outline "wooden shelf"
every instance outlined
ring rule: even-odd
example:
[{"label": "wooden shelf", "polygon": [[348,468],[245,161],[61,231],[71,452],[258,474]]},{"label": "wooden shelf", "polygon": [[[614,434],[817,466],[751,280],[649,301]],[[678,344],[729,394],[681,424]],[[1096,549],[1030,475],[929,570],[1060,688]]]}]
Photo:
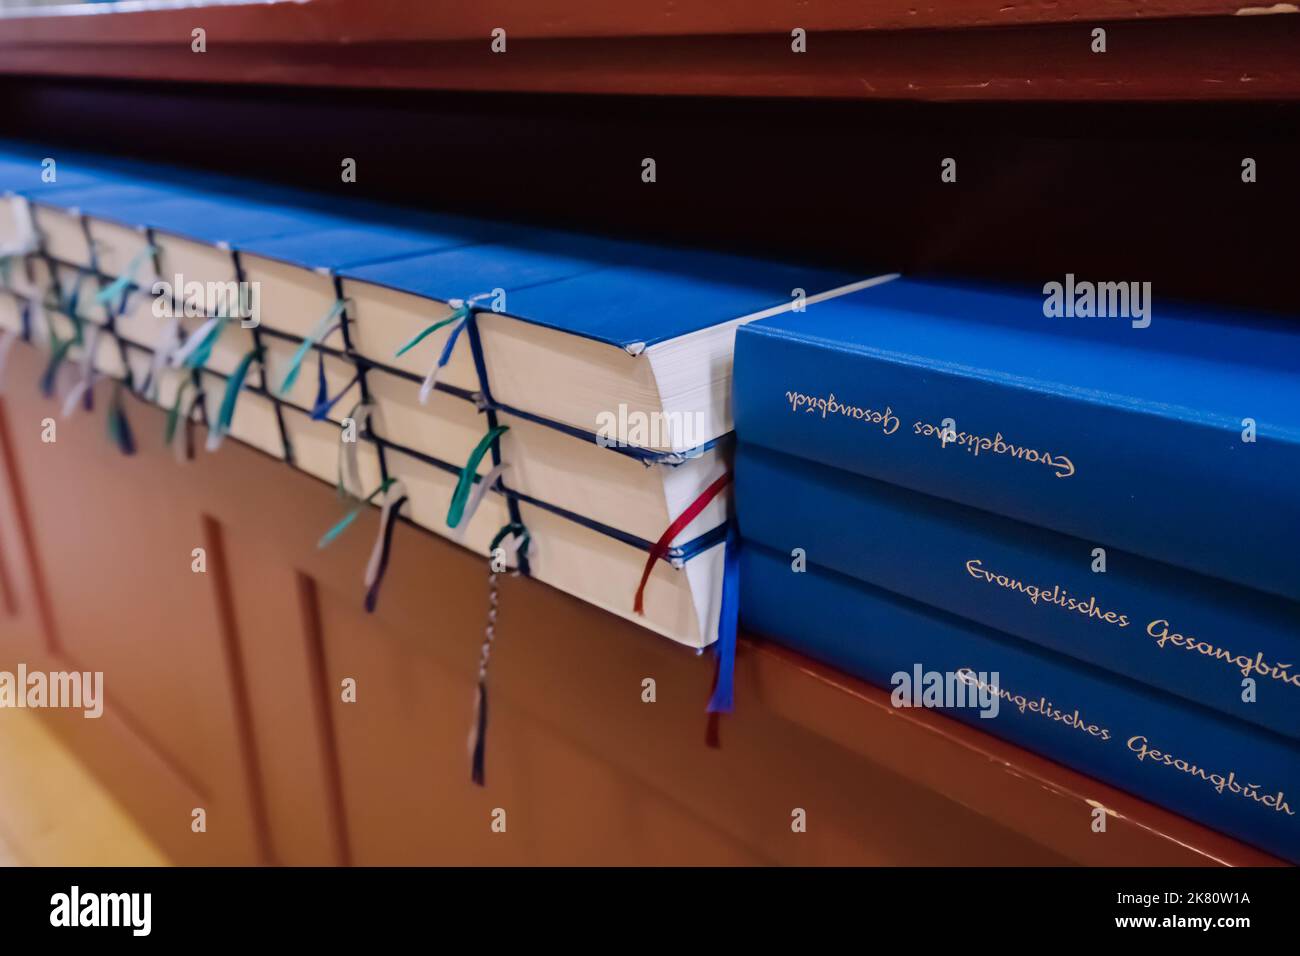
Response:
[{"label": "wooden shelf", "polygon": [[[104,438],[102,412],[59,420],[57,444],[40,441],[41,420],[57,414],[58,402],[38,394],[43,354],[20,344],[11,357],[0,415],[0,603],[0,664],[104,670],[109,705],[102,721],[42,712],[174,860],[197,863],[620,863],[1260,865],[1278,862],[1263,853],[942,716],[891,708],[887,694],[767,643],[746,638],[737,657],[737,713],[723,721],[720,750],[703,744],[711,661],[533,580],[505,580],[492,674],[487,789],[470,786],[465,745],[486,601],[483,561],[428,533],[399,525],[379,608],[363,614],[361,575],[378,521],[371,512],[324,552],[314,542],[340,514],[334,489],[236,443],[182,466],[161,443],[164,412],[129,400],[127,410],[140,450],[125,458]],[[481,822],[495,806],[510,808],[513,841],[494,841]],[[220,839],[194,840],[187,826],[194,805],[221,823]],[[358,681],[358,704],[341,704],[337,689],[345,676]],[[788,824],[793,807],[807,810],[809,830],[794,837]],[[1106,834],[1092,833],[1093,808],[1111,811]],[[191,572],[191,548],[207,548],[207,572]],[[640,699],[645,677],[656,680],[657,702]],[[99,384],[95,408],[104,409],[110,383]]]},{"label": "wooden shelf", "polygon": [[[604,4],[583,0],[488,0],[474,4],[388,0],[312,0],[306,3],[247,4],[114,12],[109,5],[89,5],[72,15],[0,17],[0,72],[151,80],[457,90],[983,101],[1004,100],[1181,100],[1292,99],[1300,96],[1300,17],[1285,14],[1287,6],[1190,0],[1135,4],[1122,0],[1007,5],[999,0],[947,0],[921,5],[901,0],[805,3],[794,0],[718,0],[703,5],[662,0]],[[1108,30],[1106,54],[1091,52],[1091,30],[1101,24]],[[791,29],[808,31],[808,53],[791,53]],[[489,34],[498,27],[507,31],[507,53],[493,54]],[[191,52],[191,30],[207,30],[207,53]]]}]

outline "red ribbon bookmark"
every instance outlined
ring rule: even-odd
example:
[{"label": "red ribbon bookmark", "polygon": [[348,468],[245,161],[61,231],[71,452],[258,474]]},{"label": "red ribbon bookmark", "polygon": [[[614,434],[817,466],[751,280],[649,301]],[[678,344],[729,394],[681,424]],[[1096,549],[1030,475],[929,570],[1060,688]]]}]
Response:
[{"label": "red ribbon bookmark", "polygon": [[645,589],[656,562],[664,557],[676,536],[698,516],[702,511],[731,481],[731,475],[728,471],[717,479],[674,520],[650,550],[634,599],[634,614],[644,614],[643,602]]}]

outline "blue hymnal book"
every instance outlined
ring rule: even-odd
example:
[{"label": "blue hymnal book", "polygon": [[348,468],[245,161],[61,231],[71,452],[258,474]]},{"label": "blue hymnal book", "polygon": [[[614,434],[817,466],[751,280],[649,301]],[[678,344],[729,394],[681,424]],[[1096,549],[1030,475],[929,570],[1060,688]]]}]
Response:
[{"label": "blue hymnal book", "polygon": [[[381,475],[402,480],[414,521],[482,550],[504,518],[481,539],[460,527],[473,479],[508,503],[509,522],[528,526],[534,546],[529,562],[534,576],[698,647],[712,642],[716,630],[728,496],[731,355],[738,325],[862,288],[876,281],[840,271],[356,203],[327,204],[301,194],[217,176],[68,153],[63,168],[90,176],[66,202],[59,191],[32,191],[43,262],[78,285],[91,275],[101,287],[96,302],[115,311],[101,323],[119,343],[153,344],[146,372],[198,358],[218,403],[219,429],[331,480],[332,429],[314,424],[365,418]],[[31,186],[30,154],[15,148],[11,167],[0,153],[0,188]],[[240,313],[194,307],[195,296],[238,285]],[[166,285],[187,314],[160,322],[150,307],[168,301]],[[255,393],[239,399],[245,381],[260,382]]]},{"label": "blue hymnal book", "polygon": [[1300,493],[1300,329],[1281,320],[1146,303],[1142,328],[1129,319],[1056,315],[1049,297],[908,280],[900,280],[746,326],[737,334],[735,408],[738,432],[744,440],[1011,517],[1290,598],[1300,598]]},{"label": "blue hymnal book", "polygon": [[793,571],[790,556],[748,543],[741,549],[741,624],[892,691],[896,705],[934,704],[951,716],[1295,862],[1300,861],[1300,754],[1293,742],[1126,679],[1027,645],[985,628],[808,563],[805,571]]},{"label": "blue hymnal book", "polygon": [[1295,738],[1300,729],[1300,605],[1115,549],[1095,556],[1090,542],[742,442],[735,459],[735,505],[743,537],[789,555],[797,548],[818,564]]}]

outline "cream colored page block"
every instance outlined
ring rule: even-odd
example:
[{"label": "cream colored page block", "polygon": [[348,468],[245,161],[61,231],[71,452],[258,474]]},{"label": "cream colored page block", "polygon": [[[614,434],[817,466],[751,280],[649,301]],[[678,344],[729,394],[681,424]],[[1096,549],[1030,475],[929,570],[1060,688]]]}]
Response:
[{"label": "cream colored page block", "polygon": [[161,339],[169,326],[169,319],[154,315],[155,300],[148,292],[138,291],[129,297],[125,310],[117,315],[115,321],[115,329],[120,336],[129,341],[150,349],[157,348],[161,343]]},{"label": "cream colored page block", "polygon": [[[230,436],[278,458],[284,458],[284,451],[274,404],[264,396],[244,389],[238,397],[229,432]],[[227,383],[218,376],[205,375],[204,379],[207,396],[207,412],[210,425],[217,422]]]},{"label": "cream colored page block", "polygon": [[701,616],[696,607],[691,580],[687,573],[663,561],[656,561],[645,591],[645,615],[633,613],[635,593],[648,556],[646,552],[560,516],[521,501],[521,517],[537,546],[529,555],[531,575],[552,586],[686,645],[701,648],[711,639],[707,631],[701,631]]},{"label": "cream colored page block", "polygon": [[165,233],[156,233],[155,238],[161,278],[175,287],[179,276],[181,290],[193,283],[197,283],[206,290],[209,285],[225,284],[237,281],[237,275],[231,251]]},{"label": "cream colored page block", "polygon": [[99,271],[112,278],[120,277],[128,272],[132,264],[137,264],[132,280],[146,289],[146,295],[156,277],[152,259],[147,253],[149,246],[148,237],[144,230],[126,226],[113,222],[91,218],[89,228]]},{"label": "cream colored page block", "polygon": [[117,380],[124,380],[126,376],[127,366],[123,359],[123,351],[118,342],[112,335],[104,331],[97,336],[93,361],[93,368],[102,375]]},{"label": "cream colored page block", "polygon": [[[212,350],[207,367],[224,375],[232,374],[246,355],[253,350],[255,343],[251,330],[243,328],[237,320],[231,320],[224,323]],[[187,318],[182,319],[182,337],[187,338],[204,324],[204,318]],[[251,380],[255,382],[259,380],[260,372],[255,368],[250,371]]]},{"label": "cream colored page block", "polygon": [[[494,401],[595,434],[601,425],[601,413],[613,414],[620,423],[659,412],[661,404],[651,365],[644,357],[634,357],[622,349],[581,337],[557,332],[493,312],[480,312],[477,317],[489,387]],[[619,405],[626,405],[626,415],[619,416]],[[618,434],[619,440],[626,440],[628,435]]]},{"label": "cream colored page block", "polygon": [[[351,314],[355,321],[350,332],[357,353],[378,363],[424,377],[436,363],[454,326],[448,326],[432,334],[400,358],[395,354],[409,341],[429,326],[450,316],[453,310],[445,303],[346,278],[343,282],[344,295],[355,304]],[[479,384],[467,333],[461,334],[447,366],[440,373],[440,381],[469,392],[478,392]]]},{"label": "cream colored page block", "polygon": [[[165,233],[156,233],[160,269],[167,282],[175,283],[175,276],[181,276],[182,288],[196,282],[205,290],[211,285],[235,282],[237,274],[230,251]],[[210,368],[227,375],[233,372],[241,360],[254,346],[252,331],[243,327],[239,321],[227,322],[215,346],[209,364]],[[202,317],[186,317],[183,322],[185,336],[195,330],[206,320]],[[206,308],[207,302],[200,302],[200,311]]]},{"label": "cream colored page block", "polygon": [[[164,408],[170,409],[175,402],[178,390],[183,383],[190,379],[191,374],[189,370],[164,367],[155,383],[151,384],[150,395],[141,396]],[[127,354],[136,392],[140,393],[150,373],[152,364],[152,355],[146,351],[128,346]],[[206,376],[204,380],[214,383],[219,388],[223,381],[215,376]],[[193,399],[194,394],[191,390],[186,400],[187,404]]]},{"label": "cream colored page block", "polygon": [[43,240],[44,252],[53,258],[78,267],[87,268],[91,266],[90,248],[77,210],[64,210],[36,203],[31,206],[34,223]]},{"label": "cream colored page block", "polygon": [[[245,280],[255,285],[261,324],[266,327],[293,335],[300,339],[306,338],[335,305],[336,301],[333,279],[327,275],[244,252],[241,257]],[[319,341],[335,350],[343,350],[344,343],[341,331],[337,329]]]},{"label": "cream colored page block", "polygon": [[386,449],[385,454],[389,475],[402,481],[407,490],[409,501],[405,513],[421,526],[453,540],[478,553],[486,555],[492,538],[509,520],[507,507],[500,495],[490,492],[485,495],[478,510],[469,522],[455,529],[449,528],[445,521],[458,476],[392,449]]},{"label": "cream colored page block", "polygon": [[35,248],[37,236],[31,215],[30,206],[24,197],[16,195],[0,195],[0,250],[11,255],[31,252]]},{"label": "cream colored page block", "polygon": [[28,298],[43,301],[50,297],[51,275],[48,264],[42,256],[30,255],[19,261],[10,262],[7,287],[14,292]]},{"label": "cream colored page block", "polygon": [[[436,390],[430,394],[427,404],[421,405],[418,399],[419,385],[378,369],[367,372],[367,385],[378,412],[371,425],[375,434],[392,442],[453,465],[462,466],[488,429],[488,420],[472,402]],[[484,473],[493,466],[488,454],[480,463],[479,472]]]},{"label": "cream colored page block", "polygon": [[[510,429],[501,438],[502,459],[510,466],[505,476],[506,485],[532,497],[650,541],[657,540],[685,506],[670,509],[666,482],[671,480],[675,489],[693,489],[698,496],[726,467],[717,452],[706,452],[703,456],[676,467],[643,464],[641,460],[540,424],[499,412],[498,421]],[[707,509],[674,539],[674,544],[688,541],[726,520],[725,500]]]},{"label": "cream colored page block", "polygon": [[[283,409],[285,427],[293,453],[295,465],[300,469],[332,485],[338,483],[343,431],[340,425],[326,421],[312,421],[309,416],[290,409]],[[360,439],[356,443],[357,460],[364,494],[368,494],[379,486],[382,480],[377,449],[373,443]]]},{"label": "cream colored page block", "polygon": [[290,369],[299,344],[265,335],[262,340],[265,355],[268,389],[278,397],[304,410],[311,411],[315,405],[318,389],[318,362],[323,363],[328,396],[332,399],[347,390],[330,411],[329,417],[337,422],[347,415],[350,409],[362,399],[359,384],[352,384],[357,372],[350,363],[340,358],[311,349],[305,354],[294,382],[287,394],[281,392],[281,387]]},{"label": "cream colored page block", "polygon": [[96,295],[100,290],[101,286],[96,277],[82,270],[70,265],[59,263],[55,265],[55,272],[65,305],[74,293],[76,294],[76,314],[84,320],[99,325],[107,324],[108,315],[106,307],[96,302]]}]

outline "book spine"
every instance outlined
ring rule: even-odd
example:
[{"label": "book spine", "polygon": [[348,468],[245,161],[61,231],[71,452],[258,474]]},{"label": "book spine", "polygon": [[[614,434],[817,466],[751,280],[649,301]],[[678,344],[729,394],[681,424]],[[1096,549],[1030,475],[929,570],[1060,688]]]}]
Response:
[{"label": "book spine", "polygon": [[891,691],[894,706],[928,706],[1296,863],[1300,860],[1300,753],[1292,742],[1118,677],[1011,640],[992,631],[808,563],[802,574],[793,570],[788,556],[748,543],[741,552],[741,624]]},{"label": "book spine", "polygon": [[1113,549],[1099,554],[1089,542],[742,442],[736,455],[735,502],[744,538],[793,556],[799,548],[809,561],[1294,738],[1300,738],[1300,605]]},{"label": "book spine", "polygon": [[742,326],[737,335],[734,402],[737,433],[740,439],[854,472],[1293,599],[1300,599],[1300,560],[1295,543],[1300,527],[1300,497],[1294,490],[1300,470],[1300,442],[1270,425],[1270,409],[1240,409],[1243,421],[1253,415],[1260,422],[1253,441],[1243,441],[1242,428],[1219,410],[1214,415],[1158,406],[1135,407],[1109,400],[1106,395],[1061,389],[1049,393],[1014,380],[954,366],[933,367],[920,358],[842,348],[759,325]]}]

